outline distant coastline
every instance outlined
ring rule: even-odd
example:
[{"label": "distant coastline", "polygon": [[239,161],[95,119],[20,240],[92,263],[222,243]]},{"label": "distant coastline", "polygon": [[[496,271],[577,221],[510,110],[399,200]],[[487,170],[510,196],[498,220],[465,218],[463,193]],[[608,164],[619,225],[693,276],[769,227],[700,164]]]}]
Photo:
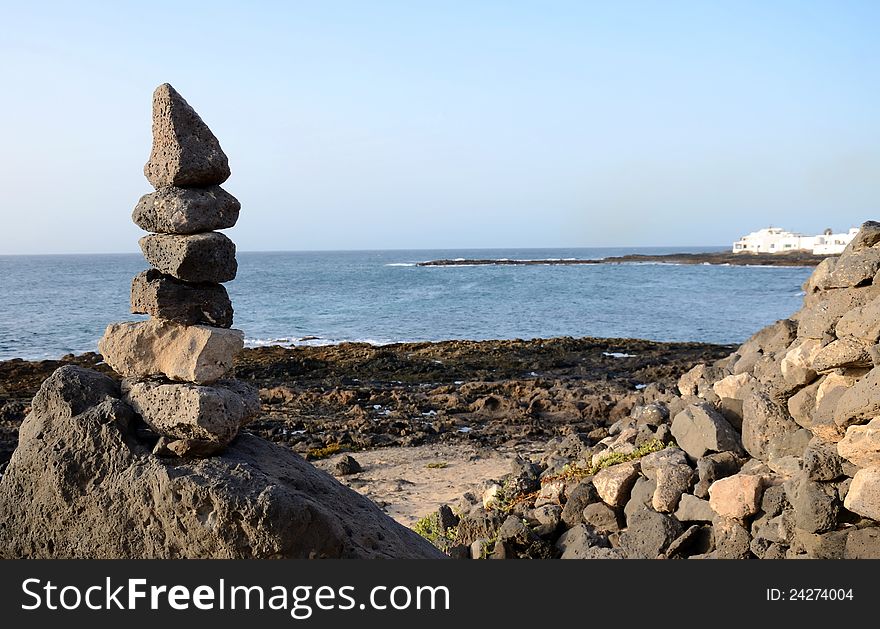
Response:
[{"label": "distant coastline", "polygon": [[599,259],[577,259],[573,258],[559,259],[441,259],[419,262],[417,266],[427,267],[446,266],[489,266],[493,265],[516,266],[549,265],[583,265],[636,263],[697,264],[746,266],[814,267],[827,257],[834,256],[815,255],[808,251],[795,251],[783,253],[743,253],[721,252],[660,254],[661,255],[635,254],[607,257]]}]

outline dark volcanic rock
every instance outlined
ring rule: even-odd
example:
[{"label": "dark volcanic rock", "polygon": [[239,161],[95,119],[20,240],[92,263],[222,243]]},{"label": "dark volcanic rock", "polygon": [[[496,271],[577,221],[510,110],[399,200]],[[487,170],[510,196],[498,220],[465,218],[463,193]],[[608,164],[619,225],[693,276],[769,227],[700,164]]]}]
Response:
[{"label": "dark volcanic rock", "polygon": [[153,142],[150,158],[144,168],[145,177],[156,189],[171,186],[207,186],[223,183],[230,175],[228,160],[216,137],[193,109],[171,85],[165,83],[156,88],[153,95],[152,114],[152,128]]},{"label": "dark volcanic rock", "polygon": [[183,282],[154,269],[150,269],[139,274],[133,279],[131,293],[131,312],[135,314],[146,314],[156,318],[169,320],[185,325],[197,325],[202,324],[217,327],[230,328],[233,323],[233,308],[225,288],[221,284]]},{"label": "dark volcanic rock", "polygon": [[654,559],[664,552],[667,548],[682,532],[682,526],[676,519],[668,515],[659,513],[649,509],[644,509],[636,512],[627,519],[627,529],[620,535],[620,546],[629,559]]},{"label": "dark volcanic rock", "polygon": [[247,434],[240,435],[222,456],[191,462],[157,459],[131,430],[136,415],[119,398],[115,383],[104,375],[74,367],[62,367],[44,382],[20,431],[20,444],[0,482],[0,556],[10,558],[243,558],[372,557],[439,558],[443,555],[424,539],[382,513],[373,503],[316,469],[294,453]]},{"label": "dark volcanic rock", "polygon": [[211,186],[204,188],[181,188],[171,186],[142,196],[132,214],[132,221],[144,230],[149,232],[173,234],[189,234],[231,228],[237,221],[241,205],[238,200],[219,186]]},{"label": "dark volcanic rock", "polygon": [[217,232],[210,232],[190,235],[153,234],[143,237],[139,241],[145,259],[158,270],[181,280],[191,282],[227,282],[235,278],[237,271],[234,243],[224,235]]},{"label": "dark volcanic rock", "polygon": [[362,468],[358,461],[349,455],[344,455],[334,464],[334,472],[338,475],[342,476],[349,475],[361,472]]}]

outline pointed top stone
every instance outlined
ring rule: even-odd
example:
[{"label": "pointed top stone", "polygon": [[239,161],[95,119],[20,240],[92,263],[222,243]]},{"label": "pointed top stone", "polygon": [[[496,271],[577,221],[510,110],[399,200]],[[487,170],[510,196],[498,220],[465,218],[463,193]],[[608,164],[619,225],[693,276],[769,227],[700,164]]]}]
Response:
[{"label": "pointed top stone", "polygon": [[154,90],[152,108],[152,131],[153,139],[151,155],[143,171],[149,182],[156,188],[171,186],[207,186],[223,183],[230,175],[228,160],[217,139],[200,117],[179,93],[169,83],[164,83]]}]

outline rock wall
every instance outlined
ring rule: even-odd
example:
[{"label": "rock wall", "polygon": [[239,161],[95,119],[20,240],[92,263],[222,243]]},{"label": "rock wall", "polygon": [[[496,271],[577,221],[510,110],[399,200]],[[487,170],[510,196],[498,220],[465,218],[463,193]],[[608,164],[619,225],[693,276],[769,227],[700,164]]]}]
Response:
[{"label": "rock wall", "polygon": [[822,261],[804,287],[804,306],[799,312],[758,332],[730,356],[714,363],[698,365],[682,376],[675,392],[648,387],[631,413],[602,431],[569,435],[539,462],[519,460],[506,478],[487,481],[483,497],[466,495],[457,507],[458,516],[441,537],[441,546],[453,555],[477,557],[652,558],[880,558],[880,222],[867,222],[841,256]]}]

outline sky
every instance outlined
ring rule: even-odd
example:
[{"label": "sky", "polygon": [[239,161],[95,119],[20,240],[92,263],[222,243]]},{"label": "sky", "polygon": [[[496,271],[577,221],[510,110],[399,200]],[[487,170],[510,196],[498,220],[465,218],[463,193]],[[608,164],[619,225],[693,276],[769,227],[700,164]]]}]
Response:
[{"label": "sky", "polygon": [[233,171],[224,187],[243,204],[238,226],[228,232],[241,250],[298,250],[722,245],[769,224],[812,234],[830,226],[839,231],[880,216],[880,1],[638,2],[392,1],[238,2],[99,2],[3,2],[0,35],[0,191],[0,254],[135,252],[141,232],[129,219],[139,196],[152,190],[141,172],[150,150],[151,92],[157,85],[170,81],[218,136]]}]

